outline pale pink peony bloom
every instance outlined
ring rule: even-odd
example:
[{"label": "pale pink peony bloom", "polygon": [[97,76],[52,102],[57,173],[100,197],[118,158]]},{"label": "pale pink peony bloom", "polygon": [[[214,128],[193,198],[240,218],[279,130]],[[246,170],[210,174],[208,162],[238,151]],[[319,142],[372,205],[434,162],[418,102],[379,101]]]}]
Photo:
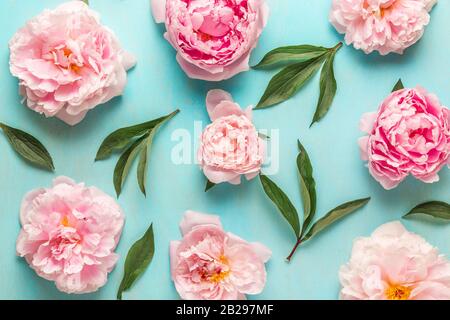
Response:
[{"label": "pale pink peony bloom", "polygon": [[438,172],[446,164],[450,165],[450,110],[441,104],[436,96],[427,92],[422,88],[418,87],[414,89],[404,89],[395,92],[385,99],[377,113],[368,113],[363,115],[360,126],[361,130],[369,134],[359,139],[362,160],[368,160],[369,173],[386,189],[393,189],[410,174],[426,183],[432,183],[439,180]]},{"label": "pale pink peony bloom", "polygon": [[358,238],[354,243],[350,262],[342,266],[339,273],[341,285],[340,298],[346,300],[427,300],[450,299],[450,262],[422,237],[406,230],[399,221],[385,224],[376,229],[370,237]]},{"label": "pale pink peony bloom", "polygon": [[17,255],[24,257],[29,264],[39,276],[54,282],[59,290],[68,293],[87,293],[96,291],[106,283],[108,274],[114,267],[118,259],[118,255],[114,251],[120,238],[124,221],[124,214],[114,199],[95,187],[87,187],[83,184],[77,184],[71,179],[64,177],[55,178],[52,188],[46,189],[42,188],[32,191],[25,196],[21,205],[20,218],[22,227],[16,245]]},{"label": "pale pink peony bloom", "polygon": [[230,94],[222,90],[212,90],[208,92],[206,100],[207,109],[210,117],[213,122],[205,128],[200,138],[200,144],[197,157],[200,165],[204,173],[208,180],[216,184],[226,182],[233,184],[241,184],[241,175],[245,175],[246,179],[250,180],[256,177],[259,173],[265,157],[265,142],[259,137],[256,129],[252,123],[252,106],[243,111],[238,104],[234,103]]},{"label": "pale pink peony bloom", "polygon": [[100,24],[99,16],[82,1],[72,1],[64,3],[53,10],[45,10],[39,15],[32,19],[12,37],[9,43],[10,51],[10,72],[19,79],[20,92],[29,108],[48,117],[56,117],[71,125],[75,125],[81,121],[89,110],[122,94],[127,81],[126,71],[135,65],[135,58],[122,49],[113,32],[106,27]]},{"label": "pale pink peony bloom", "polygon": [[171,241],[170,246],[170,254],[171,274],[177,290],[183,300],[228,300],[245,299],[245,294],[258,294],[262,292],[266,282],[266,276],[265,263],[270,259],[271,251],[260,243],[250,243],[230,233],[224,231],[218,216],[204,214],[191,211],[187,211],[180,224],[181,232],[184,238],[180,241]]},{"label": "pale pink peony bloom", "polygon": [[338,32],[345,34],[345,40],[347,44],[352,44],[357,49],[361,49],[367,54],[377,50],[381,55],[386,55],[392,52],[402,54],[404,50],[418,41],[423,35],[425,26],[429,24],[430,18],[429,12],[438,0],[333,0],[329,18],[332,23]]},{"label": "pale pink peony bloom", "polygon": [[267,22],[269,10],[265,0],[151,0],[153,15],[157,23],[165,23],[167,31],[165,37],[177,51],[177,60],[181,67],[190,78],[212,81],[218,81],[230,78],[241,72],[249,70],[249,59],[251,51],[256,47],[259,37]]}]

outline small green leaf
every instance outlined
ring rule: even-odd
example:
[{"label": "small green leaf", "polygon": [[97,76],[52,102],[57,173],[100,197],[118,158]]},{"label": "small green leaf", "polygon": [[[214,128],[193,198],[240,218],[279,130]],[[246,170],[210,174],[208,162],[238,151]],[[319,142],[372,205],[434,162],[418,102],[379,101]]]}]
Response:
[{"label": "small green leaf", "polygon": [[268,196],[291,226],[294,232],[296,237],[298,237],[300,233],[300,224],[298,215],[297,211],[285,193],[272,181],[266,176],[260,174],[260,179],[264,190],[267,196]]},{"label": "small green leaf", "polygon": [[147,162],[148,146],[144,145],[140,153],[140,157],[137,170],[137,174],[138,182],[141,192],[145,195],[146,195],[146,191],[145,187],[147,170]]},{"label": "small green leaf", "polygon": [[429,202],[423,203],[414,208],[405,215],[404,214],[403,218],[406,218],[412,215],[418,214],[422,214],[434,217],[434,218],[438,218],[448,220],[450,220],[450,205],[447,203],[439,201],[433,201]]},{"label": "small green leaf", "polygon": [[293,64],[284,68],[272,78],[258,104],[254,109],[261,109],[273,106],[287,100],[300,90],[307,82],[319,69],[324,60],[324,56],[320,56],[317,58],[302,62]]},{"label": "small green leaf", "polygon": [[315,46],[309,45],[298,45],[294,46],[286,46],[277,48],[267,53],[259,63],[253,67],[254,69],[272,67],[278,65],[282,63],[293,62],[301,62],[316,58],[326,53],[329,49],[322,47]]},{"label": "small green leaf", "polygon": [[53,161],[49,153],[42,143],[38,140],[29,134],[23,131],[6,125],[0,122],[0,127],[5,134],[10,144],[15,151],[22,157],[28,161],[42,168],[52,171],[54,170],[54,166]]},{"label": "small green leaf", "polygon": [[179,111],[178,109],[170,114],[144,123],[132,126],[119,129],[108,135],[102,143],[97,153],[95,161],[106,159],[111,155],[113,151],[121,150],[130,144],[133,138],[140,136],[169,120],[177,114]]},{"label": "small green leaf", "polygon": [[397,83],[395,85],[392,91],[393,92],[404,89],[404,86],[401,79],[399,79]]},{"label": "small green leaf", "polygon": [[82,0],[83,2],[89,6],[89,0]]},{"label": "small green leaf", "polygon": [[205,192],[207,192],[212,188],[216,186],[216,184],[208,180],[207,181],[205,189]]},{"label": "small green leaf", "polygon": [[122,300],[122,292],[129,290],[134,283],[141,274],[143,274],[151,262],[153,257],[155,248],[154,243],[153,223],[148,229],[142,238],[135,242],[132,246],[128,252],[125,262],[124,271],[124,275],[119,287],[117,295],[117,299]]},{"label": "small green leaf", "polygon": [[269,140],[270,138],[271,137],[263,133],[259,132],[258,133],[259,138],[266,140]]},{"label": "small green leaf", "polygon": [[336,51],[331,51],[326,60],[322,69],[320,79],[320,94],[318,102],[311,126],[316,122],[320,121],[326,114],[329,110],[334,99],[337,90],[337,86],[335,77],[334,72],[334,60]]},{"label": "small green leaf", "polygon": [[346,216],[367,204],[371,198],[364,198],[366,199],[361,199],[345,203],[339,206],[332,210],[314,224],[302,240],[303,242],[310,239],[332,224],[336,221]]},{"label": "small green leaf", "polygon": [[316,210],[316,203],[317,199],[315,185],[316,187],[315,181],[313,177],[313,170],[311,162],[307,152],[303,146],[298,140],[298,145],[300,152],[297,158],[297,166],[299,174],[300,186],[304,212],[304,221],[302,229],[301,234],[305,233],[315,214]]},{"label": "small green leaf", "polygon": [[116,193],[118,198],[121,193],[122,187],[128,174],[130,167],[137,155],[142,150],[146,143],[146,139],[148,138],[148,134],[138,139],[122,154],[117,163],[114,172],[113,180]]}]

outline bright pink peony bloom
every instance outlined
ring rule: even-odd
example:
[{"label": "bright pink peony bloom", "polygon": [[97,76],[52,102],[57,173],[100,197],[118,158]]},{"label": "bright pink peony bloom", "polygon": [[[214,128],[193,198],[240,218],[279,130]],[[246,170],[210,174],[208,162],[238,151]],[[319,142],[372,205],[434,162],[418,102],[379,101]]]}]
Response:
[{"label": "bright pink peony bloom", "polygon": [[232,101],[232,97],[226,92],[222,90],[209,90],[206,100],[207,108],[210,117],[213,122],[205,128],[200,139],[200,144],[198,152],[198,161],[202,169],[208,180],[214,183],[218,183],[227,182],[233,184],[240,184],[241,180],[241,175],[245,175],[247,180],[251,180],[259,174],[262,165],[264,161],[265,147],[264,141],[259,137],[256,129],[252,123],[252,106],[248,107],[245,111],[241,110],[240,106]]},{"label": "bright pink peony bloom", "polygon": [[329,17],[330,21],[339,32],[345,34],[345,40],[347,44],[353,44],[356,49],[361,49],[367,54],[377,50],[382,56],[393,52],[402,54],[404,50],[415,43],[422,37],[425,26],[429,24],[430,17],[429,12],[438,0],[333,0],[331,11]]},{"label": "bright pink peony bloom", "polygon": [[255,48],[259,37],[267,22],[269,10],[264,0],[151,0],[153,15],[157,23],[165,22],[167,31],[165,37],[177,51],[177,61],[190,78],[212,81],[218,81],[230,78],[239,73],[249,69],[249,59],[251,51]]},{"label": "bright pink peony bloom", "polygon": [[95,187],[86,187],[82,184],[77,184],[66,176],[55,179],[52,189],[37,189],[27,194],[24,198],[21,206],[20,219],[22,226],[16,245],[17,254],[25,259],[39,276],[54,282],[59,290],[68,293],[85,293],[94,292],[105,284],[107,280],[107,275],[114,267],[118,259],[118,255],[114,251],[119,240],[124,222],[124,216],[121,209],[113,199]]},{"label": "bright pink peony bloom", "polygon": [[450,110],[440,104],[439,100],[435,95],[427,93],[423,88],[418,87],[414,89],[404,89],[395,92],[385,99],[377,113],[368,113],[363,116],[360,126],[362,131],[366,132],[370,135],[360,138],[359,143],[361,150],[361,156],[363,160],[368,160],[369,173],[386,189],[393,189],[410,174],[427,183],[432,183],[439,180],[438,171],[446,164],[450,165]]},{"label": "bright pink peony bloom", "polygon": [[170,246],[170,252],[171,274],[177,290],[182,299],[195,300],[228,300],[245,299],[246,294],[260,294],[265,286],[266,278],[265,263],[270,259],[271,251],[260,243],[249,243],[234,235],[223,230],[218,216],[202,214],[188,210],[180,224],[183,237],[182,241],[171,241]]},{"label": "bright pink peony bloom", "polygon": [[425,300],[450,299],[450,262],[423,238],[406,230],[400,222],[393,222],[382,225],[370,237],[357,239],[354,243],[350,262],[341,267],[339,275],[342,287],[339,298],[346,300]]},{"label": "bright pink peony bloom", "polygon": [[10,49],[10,72],[19,79],[20,92],[24,97],[29,108],[48,117],[56,117],[71,125],[75,125],[81,121],[89,110],[122,94],[127,80],[126,71],[136,63],[134,57],[121,49],[120,45],[113,32],[106,27],[101,25],[97,13],[93,11],[82,1],[72,1],[63,4],[53,10],[45,10],[39,15],[31,20],[13,36],[9,43]]}]

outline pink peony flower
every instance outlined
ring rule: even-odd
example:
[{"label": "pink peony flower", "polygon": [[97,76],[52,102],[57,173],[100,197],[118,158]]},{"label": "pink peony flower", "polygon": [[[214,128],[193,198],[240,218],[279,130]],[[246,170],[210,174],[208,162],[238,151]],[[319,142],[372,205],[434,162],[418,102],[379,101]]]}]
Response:
[{"label": "pink peony flower", "polygon": [[400,222],[393,222],[382,225],[370,237],[357,239],[354,243],[350,262],[341,267],[339,275],[342,287],[339,298],[346,300],[425,300],[450,299],[450,262],[423,238],[406,230]]},{"label": "pink peony flower", "polygon": [[361,49],[367,54],[377,50],[382,56],[393,52],[402,54],[404,50],[415,43],[422,37],[425,26],[429,24],[430,17],[429,12],[438,0],[333,0],[332,6],[329,17],[330,21],[339,32],[345,34],[345,40],[347,44],[352,44],[357,49]]},{"label": "pink peony flower", "polygon": [[75,125],[81,121],[89,110],[122,94],[127,80],[126,71],[136,63],[134,57],[121,49],[120,45],[113,32],[106,27],[101,25],[98,15],[93,11],[82,1],[72,1],[63,4],[53,10],[45,10],[39,15],[31,20],[13,36],[9,43],[10,51],[10,72],[19,79],[20,92],[26,101],[29,108],[48,117],[56,117],[71,125]]},{"label": "pink peony flower", "polygon": [[245,111],[241,110],[240,106],[232,101],[232,97],[226,92],[222,90],[212,90],[208,92],[206,100],[207,108],[210,117],[213,122],[205,128],[200,139],[200,144],[197,157],[201,167],[208,180],[214,183],[218,183],[227,182],[233,184],[240,184],[241,180],[241,175],[245,175],[248,181],[259,175],[264,159],[265,145],[251,121],[252,117],[252,106],[248,107]]},{"label": "pink peony flower", "polygon": [[177,51],[177,61],[190,78],[212,81],[218,81],[230,78],[239,73],[249,69],[249,57],[251,52],[256,46],[259,37],[267,22],[269,10],[264,0],[151,0],[153,15],[157,23],[165,22],[167,31],[165,37]]},{"label": "pink peony flower", "polygon": [[438,172],[446,164],[450,165],[450,110],[440,104],[439,100],[435,95],[427,93],[423,88],[418,87],[414,89],[404,89],[395,92],[385,99],[377,113],[368,113],[363,116],[360,126],[362,131],[366,132],[370,135],[360,138],[359,143],[361,150],[361,156],[363,160],[368,160],[369,173],[386,189],[393,189],[410,174],[427,183],[432,183],[439,180]]},{"label": "pink peony flower", "polygon": [[77,184],[66,176],[55,179],[52,189],[37,189],[27,194],[24,198],[21,206],[20,219],[22,227],[16,244],[17,254],[25,259],[38,275],[48,280],[55,282],[59,290],[68,293],[87,293],[95,291],[106,283],[108,274],[114,267],[118,259],[118,255],[114,251],[119,240],[124,222],[124,216],[121,209],[113,199],[95,187],[86,187],[82,184]]},{"label": "pink peony flower", "polygon": [[270,259],[271,251],[260,243],[249,243],[234,235],[223,230],[218,216],[202,214],[188,210],[180,224],[183,237],[182,241],[171,241],[170,246],[170,252],[171,274],[177,290],[182,299],[197,300],[228,300],[245,299],[245,294],[260,294],[265,286],[266,278],[265,263]]}]

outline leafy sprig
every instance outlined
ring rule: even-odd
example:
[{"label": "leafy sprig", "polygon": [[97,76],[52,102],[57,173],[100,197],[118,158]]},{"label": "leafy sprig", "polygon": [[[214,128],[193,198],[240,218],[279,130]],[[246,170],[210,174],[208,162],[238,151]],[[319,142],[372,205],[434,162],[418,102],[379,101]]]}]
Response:
[{"label": "leafy sprig", "polygon": [[319,121],[326,115],[330,108],[334,99],[337,89],[337,85],[334,73],[334,61],[336,53],[342,46],[341,42],[332,48],[327,48],[318,46],[306,45],[290,46],[280,47],[271,51],[264,56],[260,63],[253,67],[256,69],[272,68],[288,64],[271,79],[263,95],[255,108],[260,109],[271,107],[287,100],[297,93],[318,71],[322,67],[320,79],[320,93],[314,116],[311,125]]},{"label": "leafy sprig", "polygon": [[96,161],[102,160],[110,157],[114,151],[120,151],[124,150],[118,161],[114,170],[113,179],[114,185],[116,192],[118,198],[121,194],[122,188],[130,169],[131,165],[138,155],[140,157],[137,171],[138,185],[143,194],[146,195],[146,174],[148,158],[148,154],[151,148],[154,136],[160,127],[175,116],[180,110],[177,110],[165,116],[140,124],[119,129],[108,135],[102,143],[96,155]]},{"label": "leafy sprig", "polygon": [[295,235],[297,240],[293,249],[287,258],[290,262],[299,245],[309,240],[337,221],[354,212],[368,203],[371,198],[364,198],[344,203],[333,209],[324,216],[312,224],[316,211],[317,198],[312,164],[306,150],[300,142],[297,142],[300,152],[297,158],[297,166],[299,174],[300,190],[303,205],[304,217],[303,222],[301,225],[297,210],[287,195],[270,179],[264,175],[259,175],[264,191],[290,225]]}]

